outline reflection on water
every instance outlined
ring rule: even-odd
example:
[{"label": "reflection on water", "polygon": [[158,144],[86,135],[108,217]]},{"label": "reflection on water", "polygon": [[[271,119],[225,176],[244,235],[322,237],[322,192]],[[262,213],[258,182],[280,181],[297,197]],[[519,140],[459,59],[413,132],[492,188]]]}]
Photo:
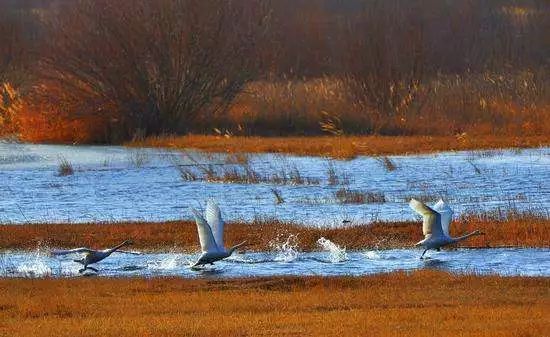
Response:
[{"label": "reflection on water", "polygon": [[[291,275],[356,276],[402,270],[435,269],[459,273],[497,274],[507,276],[515,275],[530,276],[550,276],[550,249],[499,248],[501,249],[461,249],[428,253],[428,258],[424,260],[419,259],[422,250],[402,249],[371,251],[346,252],[346,261],[334,261],[330,252],[297,252],[293,260],[279,259],[279,252],[259,252],[238,254],[216,264],[195,270],[191,269],[192,262],[198,258],[198,254],[170,253],[152,253],[140,255],[115,254],[95,266],[99,271],[96,276],[119,277],[139,277],[172,276],[189,278],[206,277],[247,277]],[[0,255],[0,277],[64,277],[79,276],[80,265],[72,261],[73,257],[67,256],[54,258],[41,251],[35,252],[5,252]]]},{"label": "reflection on water", "polygon": [[[178,163],[184,165],[192,164],[178,153],[152,149],[130,149],[113,146],[62,146],[0,143],[0,223],[45,222],[81,222],[131,220],[148,220],[155,221],[191,218],[189,207],[197,207],[199,202],[212,197],[217,199],[227,220],[252,220],[256,218],[274,218],[310,224],[341,226],[343,220],[363,223],[375,220],[410,220],[416,218],[405,202],[411,197],[445,198],[453,207],[457,215],[462,212],[517,208],[522,210],[535,207],[539,210],[550,209],[550,190],[547,183],[550,179],[550,148],[513,151],[460,152],[410,156],[392,156],[398,168],[390,173],[375,158],[362,157],[349,161],[332,161],[322,158],[286,156],[268,154],[250,155],[249,164],[257,172],[265,176],[295,167],[303,177],[320,180],[319,185],[292,185],[276,186],[285,202],[277,204],[271,191],[273,184],[240,184],[210,183],[202,181],[183,181],[174,165],[173,155],[178,157]],[[341,204],[334,193],[343,187],[384,196],[386,202],[361,204]],[[56,175],[60,158],[65,158],[74,166],[74,175],[62,177]],[[224,164],[228,159],[221,155],[195,156],[203,163]],[[347,186],[329,184],[328,177],[329,166],[333,168],[336,175],[350,182]]]}]

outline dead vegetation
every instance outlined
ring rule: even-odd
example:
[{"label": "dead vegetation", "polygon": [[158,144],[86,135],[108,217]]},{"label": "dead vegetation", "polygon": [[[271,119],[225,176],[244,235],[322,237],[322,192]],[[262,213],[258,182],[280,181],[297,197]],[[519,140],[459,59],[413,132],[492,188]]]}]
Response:
[{"label": "dead vegetation", "polygon": [[[33,249],[40,245],[54,247],[72,247],[89,246],[97,248],[112,246],[129,238],[134,240],[136,249],[160,250],[176,248],[185,251],[195,251],[199,249],[195,222],[187,221],[176,221],[156,223],[139,223],[41,224],[0,225],[0,249]],[[379,222],[366,225],[357,224],[344,226],[340,228],[319,228],[279,222],[274,220],[260,220],[250,223],[231,223],[227,225],[226,240],[228,244],[247,241],[246,249],[258,251],[270,249],[270,242],[280,236],[295,235],[302,250],[317,250],[317,239],[324,237],[350,250],[372,248],[376,249],[408,247],[422,239],[421,222]],[[482,247],[516,246],[521,247],[550,247],[549,216],[540,214],[523,214],[515,216],[497,217],[485,214],[460,217],[451,226],[451,235],[458,235],[478,229],[487,234],[473,237],[468,240],[459,246]]]},{"label": "dead vegetation", "polygon": [[341,188],[334,193],[335,198],[342,204],[354,204],[377,203],[385,203],[386,201],[385,195],[381,192],[365,192],[356,190],[352,190],[347,188]]},{"label": "dead vegetation", "polygon": [[411,273],[401,272],[354,278],[286,277],[225,280],[216,279],[187,280],[179,278],[129,279],[110,279],[92,278],[31,280],[21,279],[0,279],[0,320],[3,332],[9,336],[98,336],[115,337],[160,335],[183,336],[263,336],[267,334],[279,336],[333,336],[338,335],[417,336],[470,336],[545,336],[550,334],[548,314],[550,280],[546,278],[532,278],[465,275],[460,276],[438,271],[419,271]]},{"label": "dead vegetation", "polygon": [[74,169],[72,165],[66,158],[62,157],[59,158],[58,169],[58,176],[68,176],[74,174]]},{"label": "dead vegetation", "polygon": [[[320,179],[312,177],[305,176],[295,164],[285,162],[281,158],[282,164],[274,166],[270,165],[266,168],[260,169],[250,162],[246,154],[232,154],[219,159],[218,162],[213,158],[206,155],[193,154],[188,151],[184,151],[180,158],[173,154],[170,159],[175,168],[179,171],[181,179],[185,181],[202,181],[222,183],[249,184],[301,185],[317,185],[321,183]],[[180,159],[186,160],[191,163],[184,162]],[[268,162],[260,164],[266,166]]]},{"label": "dead vegetation", "polygon": [[452,151],[482,149],[517,148],[532,148],[550,145],[550,136],[526,136],[518,137],[487,135],[481,136],[470,136],[466,134],[457,136],[348,136],[338,137],[330,136],[308,137],[225,137],[196,135],[180,136],[166,136],[152,137],[139,141],[125,144],[132,147],[159,147],[175,149],[195,149],[215,153],[276,153],[300,155],[323,156],[341,159],[351,159],[359,155],[378,156],[402,154],[425,153],[444,151]]}]

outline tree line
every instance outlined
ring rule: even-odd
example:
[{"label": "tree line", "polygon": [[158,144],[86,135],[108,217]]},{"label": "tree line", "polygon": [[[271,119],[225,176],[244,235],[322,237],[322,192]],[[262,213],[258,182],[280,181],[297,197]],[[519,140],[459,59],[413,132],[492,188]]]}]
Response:
[{"label": "tree line", "polygon": [[[542,0],[465,0],[451,1],[429,0],[145,0],[79,0],[73,1],[51,0],[0,1],[0,83],[10,83],[28,103],[46,102],[72,118],[91,115],[101,116],[122,140],[137,134],[146,135],[203,131],[209,120],[219,120],[248,84],[255,81],[279,82],[289,80],[298,81],[326,77],[342,80],[358,112],[379,120],[395,117],[411,109],[420,111],[435,89],[434,78],[468,77],[489,72],[510,76],[519,71],[528,71],[540,80],[544,97],[548,97],[548,86],[544,79],[549,77],[550,47],[550,3]],[[383,122],[364,129],[368,133],[383,133]]]}]

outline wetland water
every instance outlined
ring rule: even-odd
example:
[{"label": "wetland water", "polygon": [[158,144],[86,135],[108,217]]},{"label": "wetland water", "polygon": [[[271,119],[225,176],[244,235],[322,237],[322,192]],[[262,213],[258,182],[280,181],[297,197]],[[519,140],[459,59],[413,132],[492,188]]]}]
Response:
[{"label": "wetland water", "polygon": [[[224,277],[299,276],[311,275],[332,276],[357,276],[401,270],[436,269],[459,273],[494,274],[506,276],[550,276],[550,249],[495,248],[491,249],[461,249],[427,253],[428,258],[424,260],[419,259],[422,250],[403,249],[344,252],[341,248],[318,252],[300,252],[288,247],[280,251],[238,254],[200,270],[190,270],[190,264],[197,259],[198,254],[170,253],[149,253],[141,255],[133,255],[116,253],[94,266],[100,272],[91,274],[101,277],[141,277],[172,276],[188,278],[205,277]],[[83,266],[72,261],[75,256],[50,257],[45,250],[34,252],[0,252],[0,277],[71,277],[83,275],[77,272]]]},{"label": "wetland water", "polygon": [[[433,154],[389,157],[397,168],[389,172],[377,158],[363,157],[348,161],[335,161],[324,158],[266,154],[248,156],[248,167],[265,176],[297,170],[302,177],[318,181],[312,185],[242,184],[183,180],[175,163],[201,176],[201,172],[193,166],[196,161],[218,170],[233,166],[238,170],[243,169],[239,165],[227,164],[228,159],[223,155],[193,155],[194,161],[180,153],[157,149],[134,149],[112,146],[67,146],[0,143],[0,223],[87,222],[132,220],[137,221],[151,221],[191,219],[190,207],[200,207],[209,198],[215,198],[220,205],[225,219],[250,221],[256,218],[273,218],[312,225],[340,226],[343,219],[364,224],[376,220],[406,220],[417,219],[406,203],[410,197],[428,196],[434,199],[442,197],[454,208],[455,213],[517,209],[521,210],[530,209],[547,213],[550,205],[550,148],[512,150],[452,152]],[[335,192],[342,188],[383,195],[383,203],[343,204],[335,196]],[[75,173],[67,176],[58,176],[59,162],[64,159],[72,163]],[[328,174],[331,165],[340,182],[330,185]],[[277,205],[271,188],[278,189],[285,202]]]}]

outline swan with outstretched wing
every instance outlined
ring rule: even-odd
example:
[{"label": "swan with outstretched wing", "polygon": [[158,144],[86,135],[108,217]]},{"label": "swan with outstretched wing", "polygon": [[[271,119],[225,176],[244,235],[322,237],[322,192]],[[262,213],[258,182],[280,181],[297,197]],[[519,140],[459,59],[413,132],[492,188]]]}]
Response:
[{"label": "swan with outstretched wing", "polygon": [[224,224],[219,207],[213,200],[208,200],[204,218],[201,213],[194,209],[192,209],[196,224],[202,253],[198,260],[193,266],[194,267],[207,264],[213,265],[214,262],[224,259],[232,255],[235,250],[245,244],[245,241],[226,250],[224,246]]},{"label": "swan with outstretched wing", "polygon": [[484,234],[477,230],[468,234],[458,237],[451,237],[449,233],[449,226],[452,221],[453,211],[443,200],[439,200],[432,208],[421,202],[412,198],[409,204],[414,211],[423,217],[423,229],[424,239],[415,244],[415,246],[423,246],[425,249],[420,258],[422,259],[427,250],[431,249],[440,250],[441,247],[461,241],[471,236]]},{"label": "swan with outstretched wing", "polygon": [[141,253],[137,252],[133,252],[121,250],[120,248],[133,244],[132,240],[127,240],[112,248],[101,250],[95,250],[85,247],[66,250],[51,250],[51,255],[58,256],[74,254],[82,254],[84,258],[72,260],[75,262],[82,264],[85,267],[78,271],[81,273],[88,269],[98,272],[97,268],[89,267],[90,264],[94,264],[101,261],[110,256],[114,252],[139,255]]}]

